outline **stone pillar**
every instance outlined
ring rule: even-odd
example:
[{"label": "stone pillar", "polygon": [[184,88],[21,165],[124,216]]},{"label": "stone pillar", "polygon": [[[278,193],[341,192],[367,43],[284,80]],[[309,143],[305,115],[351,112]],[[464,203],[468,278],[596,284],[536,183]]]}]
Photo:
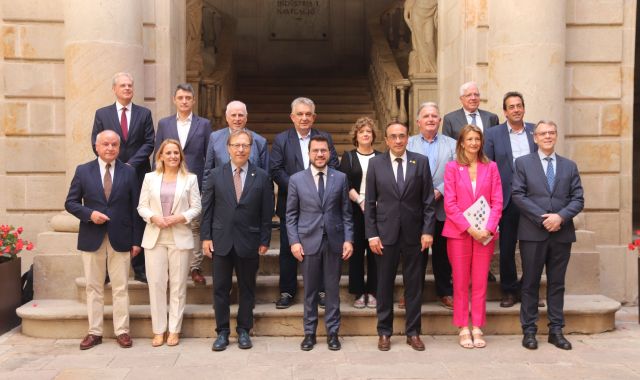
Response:
[{"label": "stone pillar", "polygon": [[409,104],[409,112],[407,124],[410,126],[411,134],[415,134],[419,132],[416,123],[416,114],[420,104],[429,101],[437,103],[439,99],[438,82],[437,74],[433,73],[421,73],[409,75],[411,86]]},{"label": "stone pillar", "polygon": [[535,123],[541,119],[551,119],[559,125],[559,132],[558,150],[562,153],[563,137],[567,124],[564,118],[565,48],[566,12],[566,0],[517,1],[507,0],[494,0],[489,2],[488,74],[488,109],[502,110],[502,96],[508,91],[515,90],[523,93],[526,109],[525,120]]}]

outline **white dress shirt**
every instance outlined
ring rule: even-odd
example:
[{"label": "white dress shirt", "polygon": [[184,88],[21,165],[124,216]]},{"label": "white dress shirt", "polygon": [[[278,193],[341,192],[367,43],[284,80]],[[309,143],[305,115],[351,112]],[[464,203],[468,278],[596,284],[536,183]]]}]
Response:
[{"label": "white dress shirt", "polygon": [[190,128],[192,120],[192,112],[185,120],[181,120],[178,113],[176,117],[177,130],[181,147],[184,149]]}]

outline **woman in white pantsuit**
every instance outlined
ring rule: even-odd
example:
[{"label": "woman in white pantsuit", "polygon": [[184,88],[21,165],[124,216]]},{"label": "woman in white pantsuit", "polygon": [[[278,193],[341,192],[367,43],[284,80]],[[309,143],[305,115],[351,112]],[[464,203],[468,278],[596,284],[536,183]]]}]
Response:
[{"label": "woman in white pantsuit", "polygon": [[[201,211],[201,199],[196,175],[188,173],[180,144],[177,140],[167,139],[160,146],[156,154],[156,170],[145,175],[140,195],[138,212],[147,223],[143,236],[142,245],[145,249],[145,260],[149,291],[152,325],[154,336],[152,342],[153,347],[162,346],[168,328],[167,345],[174,346],[178,344],[186,298],[186,284],[189,272],[189,256],[194,247],[193,235],[189,224],[193,219],[198,217]],[[167,281],[170,286],[170,294],[167,323]]]}]

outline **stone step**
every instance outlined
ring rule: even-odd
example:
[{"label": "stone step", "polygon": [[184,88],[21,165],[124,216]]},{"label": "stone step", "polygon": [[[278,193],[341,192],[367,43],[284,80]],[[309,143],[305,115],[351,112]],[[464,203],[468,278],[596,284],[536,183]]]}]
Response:
[{"label": "stone step", "polygon": [[[86,305],[78,301],[66,300],[38,300],[27,303],[16,310],[22,321],[22,333],[28,336],[41,338],[80,339],[85,335],[88,327]],[[604,332],[615,329],[615,313],[620,307],[620,303],[601,295],[566,295],[564,307],[566,324],[564,332],[589,334]],[[269,304],[256,305],[254,312],[255,323],[253,333],[259,336],[303,336],[303,309],[301,303],[284,310],[278,310]],[[195,337],[202,338],[215,336],[214,312],[211,305],[200,305],[188,304],[185,308],[182,330],[183,337]],[[360,335],[376,336],[376,312],[372,309],[355,309],[348,303],[341,303],[341,324],[340,333],[345,336]],[[495,302],[487,302],[487,322],[483,330],[487,334],[521,334],[518,307],[502,308]],[[456,334],[456,329],[452,324],[452,311],[444,308],[435,303],[427,303],[422,306],[422,334]],[[130,323],[131,333],[134,338],[148,338],[152,336],[149,305],[131,305],[130,310]],[[112,316],[112,306],[105,306],[104,337],[113,337]],[[400,335],[404,330],[404,311],[396,308],[394,324],[394,331]],[[540,308],[540,316],[539,329],[540,333],[547,333],[546,308]],[[236,305],[231,306],[231,331],[235,330]],[[318,327],[318,335],[326,334],[321,321]],[[320,321],[324,312],[320,310]]]},{"label": "stone step", "polygon": [[[352,138],[348,131],[330,132],[332,140],[334,144],[334,149],[336,144],[340,144],[344,152],[344,145],[350,145],[351,149],[353,149]],[[281,132],[281,131],[277,132],[260,132],[261,135],[267,139],[270,143],[274,141],[275,136]],[[319,127],[320,131],[323,129]],[[259,130],[258,128],[255,130]]]},{"label": "stone step", "polygon": [[[279,296],[279,275],[258,276],[255,295],[257,304],[272,304]],[[212,304],[213,296],[213,284],[211,276],[205,276],[207,285],[195,285],[189,277],[187,284],[187,304]],[[149,294],[147,284],[130,279],[129,284],[130,305],[149,305]],[[423,294],[423,302],[436,302],[437,298],[433,274],[427,274]],[[341,302],[352,303],[355,295],[350,294],[348,288],[348,275],[342,275],[340,282],[340,296]],[[501,293],[499,282],[488,283],[487,300],[492,301],[500,301]],[[80,277],[75,280],[77,292],[77,299],[81,302],[86,303],[86,281],[84,277]],[[403,294],[402,276],[397,274],[395,284],[394,299],[399,300]],[[298,289],[294,300],[301,304],[303,297],[303,283],[302,276],[298,276]],[[234,275],[231,296],[231,302],[236,304],[238,297],[237,283]],[[111,304],[111,285],[106,285],[104,293],[105,304]],[[541,280],[540,295],[541,299],[546,298],[546,277]]]},{"label": "stone step", "polygon": [[[256,123],[284,123],[289,127],[293,126],[290,117],[290,112],[280,113],[257,112],[255,113],[250,110],[248,116],[250,129],[254,129],[253,124]],[[363,113],[323,113],[317,115],[315,124],[316,128],[320,123],[348,123],[353,124],[360,117],[367,116],[375,119],[375,113],[372,112],[367,114]]]},{"label": "stone step", "polygon": [[[350,104],[328,103],[326,104],[317,104],[316,111],[319,115],[331,113],[355,113],[370,114],[374,112],[373,103],[361,104]],[[261,103],[249,105],[251,112],[262,113],[276,113],[288,115],[291,113],[290,101],[288,102],[279,102]]]},{"label": "stone step", "polygon": [[[331,134],[333,138],[344,136],[349,138],[351,141],[351,136],[350,132],[352,127],[355,122],[355,119],[349,122],[337,122],[329,123],[331,122],[318,121],[314,123],[313,127]],[[292,124],[290,120],[288,122],[275,123],[273,122],[252,122],[251,125],[253,130],[259,133],[266,138],[268,134],[272,136],[291,128]]]},{"label": "stone step", "polygon": [[[312,96],[312,99],[316,106],[318,108],[325,104],[340,104],[344,103],[357,104],[372,104],[372,98],[370,94],[364,92],[357,94],[343,94],[336,90],[337,94],[324,94]],[[269,95],[257,94],[245,94],[241,99],[247,104],[253,107],[262,103],[282,103],[288,105],[290,108],[290,105],[295,96],[276,94]]]},{"label": "stone step", "polygon": [[367,86],[369,86],[369,79],[365,76],[359,76],[355,75],[345,76],[328,75],[319,77],[297,76],[239,76],[236,85],[238,89],[248,86],[258,86],[281,87],[290,88],[288,87],[297,86],[306,88],[315,87]]},{"label": "stone step", "polygon": [[301,86],[297,85],[291,86],[272,86],[248,84],[243,86],[236,91],[235,98],[244,101],[245,97],[259,95],[267,96],[272,95],[286,95],[290,97],[290,103],[295,98],[299,96],[304,96],[310,98],[315,101],[315,97],[321,95],[335,94],[342,95],[359,95],[365,93],[370,93],[370,89],[368,84],[364,85],[347,85],[325,86],[314,85],[308,86]]}]

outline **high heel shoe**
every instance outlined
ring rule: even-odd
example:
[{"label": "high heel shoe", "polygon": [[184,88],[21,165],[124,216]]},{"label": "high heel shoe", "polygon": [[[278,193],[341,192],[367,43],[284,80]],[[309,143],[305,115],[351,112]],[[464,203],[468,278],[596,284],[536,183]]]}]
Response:
[{"label": "high heel shoe", "polygon": [[459,337],[459,345],[464,348],[469,349],[475,348],[473,343],[471,334],[468,328],[469,327],[465,327],[461,329],[460,328]]},{"label": "high heel shoe", "polygon": [[175,346],[179,344],[179,333],[169,333],[167,340],[167,345],[170,346]]},{"label": "high heel shoe", "polygon": [[474,347],[478,348],[482,348],[486,347],[486,342],[483,338],[483,333],[481,329],[476,327],[475,326],[472,330],[473,343]]},{"label": "high heel shoe", "polygon": [[153,347],[158,347],[163,345],[164,344],[164,340],[165,334],[154,334],[154,336],[151,343]]}]

